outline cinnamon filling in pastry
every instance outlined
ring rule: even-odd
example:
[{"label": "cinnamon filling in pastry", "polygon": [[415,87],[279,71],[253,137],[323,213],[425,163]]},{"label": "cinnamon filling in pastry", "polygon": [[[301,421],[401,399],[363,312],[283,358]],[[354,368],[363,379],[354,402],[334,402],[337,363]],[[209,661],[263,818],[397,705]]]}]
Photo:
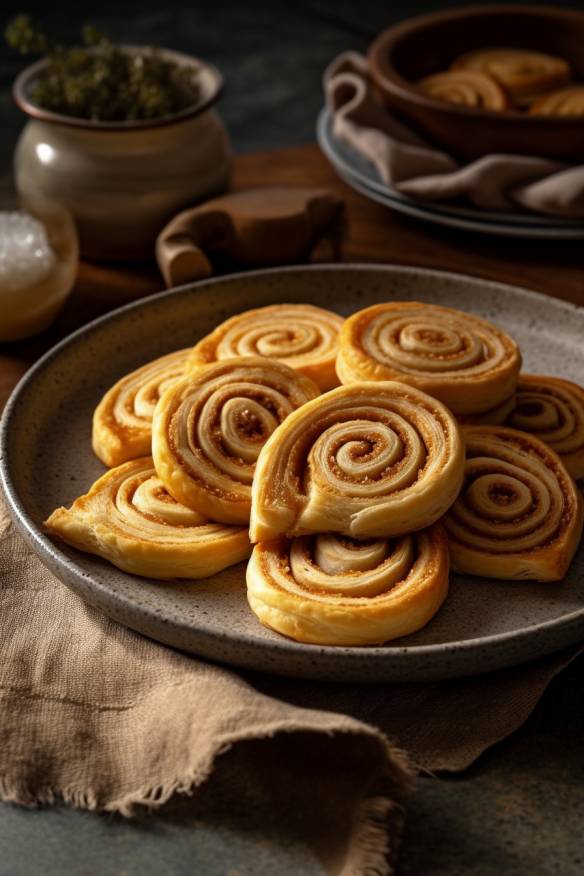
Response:
[{"label": "cinnamon filling in pastry", "polygon": [[476,426],[463,428],[466,447],[465,481],[460,494],[444,520],[449,536],[452,565],[456,570],[488,577],[517,578],[534,578],[540,580],[558,580],[564,576],[578,543],[582,528],[582,499],[557,456],[538,439],[510,428],[493,426]]}]

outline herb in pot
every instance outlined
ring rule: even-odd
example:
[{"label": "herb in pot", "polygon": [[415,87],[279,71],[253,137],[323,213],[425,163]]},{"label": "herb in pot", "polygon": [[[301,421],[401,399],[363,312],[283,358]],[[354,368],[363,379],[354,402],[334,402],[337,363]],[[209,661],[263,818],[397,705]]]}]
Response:
[{"label": "herb in pot", "polygon": [[191,106],[198,100],[200,93],[196,67],[184,66],[165,58],[158,48],[132,50],[117,46],[90,24],[83,28],[83,46],[67,47],[51,41],[32,21],[28,15],[19,15],[8,23],[5,34],[8,45],[24,54],[39,54],[47,56],[47,65],[39,73],[29,92],[30,99],[41,108],[77,118],[106,122],[151,120],[174,114]]}]

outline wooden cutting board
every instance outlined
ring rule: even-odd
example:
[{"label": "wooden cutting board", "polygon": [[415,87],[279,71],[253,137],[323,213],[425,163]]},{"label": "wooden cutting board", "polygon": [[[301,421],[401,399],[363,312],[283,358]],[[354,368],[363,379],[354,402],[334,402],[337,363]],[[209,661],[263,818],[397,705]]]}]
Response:
[{"label": "wooden cutting board", "polygon": [[[315,144],[236,157],[234,163],[232,185],[234,190],[267,185],[320,186],[329,187],[345,200],[348,210],[348,235],[344,248],[344,261],[381,262],[422,266],[467,273],[531,288],[584,306],[584,246],[582,241],[540,241],[490,237],[424,223],[393,212],[353,191],[339,179]],[[39,338],[24,342],[0,345],[0,408],[19,378],[37,358],[60,339],[84,323],[120,305],[161,290],[163,283],[155,264],[115,265],[81,263],[76,287],[57,323]]]}]

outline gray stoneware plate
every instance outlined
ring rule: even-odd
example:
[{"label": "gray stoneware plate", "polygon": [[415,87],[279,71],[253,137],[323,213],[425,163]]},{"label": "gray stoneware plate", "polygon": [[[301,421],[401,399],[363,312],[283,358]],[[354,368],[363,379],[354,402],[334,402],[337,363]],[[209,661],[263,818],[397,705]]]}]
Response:
[{"label": "gray stoneware plate", "polygon": [[584,221],[518,211],[514,213],[461,206],[455,202],[443,201],[425,201],[406,196],[384,182],[373,164],[355,150],[334,137],[330,112],[325,107],[318,116],[316,132],[319,146],[344,182],[366,197],[389,208],[431,223],[498,236],[549,239],[584,239]]},{"label": "gray stoneware plate", "polygon": [[72,502],[104,470],[90,448],[91,414],[103,392],[120,376],[152,358],[194,342],[223,319],[246,308],[277,302],[308,301],[348,314],[367,305],[390,299],[419,299],[465,309],[495,321],[516,337],[524,352],[526,369],[580,379],[584,373],[584,311],[535,293],[464,276],[411,268],[348,265],[259,271],[190,285],[131,304],[88,325],[52,349],[19,384],[6,408],[1,427],[1,475],[13,517],[36,554],[64,583],[111,617],[155,639],[213,660],[272,673],[335,680],[371,682],[427,680],[467,675],[521,663],[584,639],[584,548],[580,550],[567,579],[559,584],[507,583],[452,575],[450,596],[436,617],[419,633],[384,647],[336,648],[297,644],[263,628],[246,605],[243,564],[202,582],[161,583],[124,574],[102,560],[49,541],[39,525],[54,507]]}]

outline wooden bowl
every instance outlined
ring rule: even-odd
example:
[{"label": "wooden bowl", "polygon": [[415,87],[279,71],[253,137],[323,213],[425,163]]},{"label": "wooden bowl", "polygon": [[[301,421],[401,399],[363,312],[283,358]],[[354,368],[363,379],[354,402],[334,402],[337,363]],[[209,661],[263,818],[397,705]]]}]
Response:
[{"label": "wooden bowl", "polygon": [[535,50],[562,57],[570,63],[576,79],[584,80],[584,11],[521,5],[481,5],[443,11],[410,19],[381,33],[368,50],[369,71],[374,87],[387,107],[413,126],[423,135],[459,158],[472,159],[494,153],[510,153],[542,156],[570,161],[581,160],[584,154],[584,117],[540,117],[514,111],[499,112],[465,107],[437,100],[420,92],[414,84],[421,78],[446,69],[459,54],[481,47],[506,46]]}]

